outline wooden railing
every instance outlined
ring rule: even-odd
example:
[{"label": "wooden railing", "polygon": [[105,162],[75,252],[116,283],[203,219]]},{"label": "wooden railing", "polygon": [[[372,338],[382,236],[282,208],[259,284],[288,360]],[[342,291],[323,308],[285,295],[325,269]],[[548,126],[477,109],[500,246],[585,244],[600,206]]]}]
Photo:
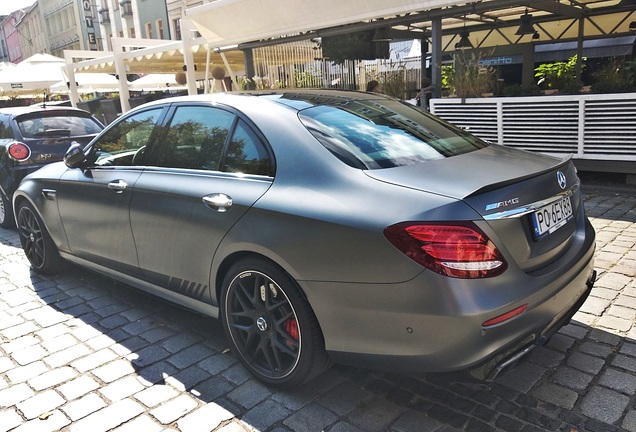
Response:
[{"label": "wooden railing", "polygon": [[481,138],[497,144],[564,157],[571,155],[575,161],[589,169],[631,173],[636,174],[636,93],[619,94],[601,94],[550,96],[474,98],[467,99],[447,98],[431,100],[431,112]]}]

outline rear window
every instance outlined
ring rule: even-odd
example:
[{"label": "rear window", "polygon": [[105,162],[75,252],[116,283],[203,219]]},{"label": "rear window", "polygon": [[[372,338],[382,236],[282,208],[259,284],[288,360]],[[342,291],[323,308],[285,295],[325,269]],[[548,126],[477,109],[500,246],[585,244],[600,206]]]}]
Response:
[{"label": "rear window", "polygon": [[23,138],[60,137],[69,137],[96,134],[100,132],[102,128],[92,117],[86,116],[73,112],[57,112],[53,113],[38,113],[20,116],[16,119]]},{"label": "rear window", "polygon": [[312,134],[330,151],[341,160],[351,166],[363,169],[379,169],[414,164],[429,160],[445,158],[470,152],[486,147],[487,143],[416,108],[391,100],[370,100],[368,101],[354,101],[339,105],[322,105],[304,109],[299,112],[300,119]]}]

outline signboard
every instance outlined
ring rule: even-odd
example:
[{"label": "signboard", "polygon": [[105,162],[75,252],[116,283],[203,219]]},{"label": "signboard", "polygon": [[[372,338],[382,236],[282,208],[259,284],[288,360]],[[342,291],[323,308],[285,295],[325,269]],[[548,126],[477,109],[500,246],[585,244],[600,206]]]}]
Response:
[{"label": "signboard", "polygon": [[95,35],[94,19],[93,10],[93,5],[91,4],[91,0],[82,0],[82,6],[84,14],[84,24],[87,32],[89,49],[94,51],[99,50],[97,43],[97,39]]}]

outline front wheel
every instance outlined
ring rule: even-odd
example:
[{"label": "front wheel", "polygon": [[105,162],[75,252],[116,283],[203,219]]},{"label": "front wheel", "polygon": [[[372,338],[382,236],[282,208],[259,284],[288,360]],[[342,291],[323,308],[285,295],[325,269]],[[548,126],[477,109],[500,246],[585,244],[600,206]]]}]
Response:
[{"label": "front wheel", "polygon": [[309,304],[301,294],[297,284],[288,274],[271,262],[258,258],[253,258],[237,262],[228,272],[223,283],[220,306],[223,327],[236,355],[245,367],[256,377],[267,384],[283,388],[293,387],[308,381],[328,368],[332,363],[325,351],[323,337],[316,318]]},{"label": "front wheel", "polygon": [[18,232],[21,244],[27,258],[36,272],[42,274],[54,274],[63,268],[63,261],[54,243],[39,216],[30,203],[25,201],[20,203],[17,209],[17,224]]}]

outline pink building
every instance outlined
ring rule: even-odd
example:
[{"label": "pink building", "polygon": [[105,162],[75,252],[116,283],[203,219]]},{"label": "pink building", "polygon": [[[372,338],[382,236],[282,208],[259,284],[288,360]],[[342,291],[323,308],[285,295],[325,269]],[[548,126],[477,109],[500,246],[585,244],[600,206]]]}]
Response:
[{"label": "pink building", "polygon": [[25,13],[23,10],[18,10],[13,12],[4,19],[1,24],[5,37],[6,43],[6,47],[8,54],[8,60],[13,63],[18,63],[23,61],[20,40],[20,36],[16,28],[17,24]]}]

